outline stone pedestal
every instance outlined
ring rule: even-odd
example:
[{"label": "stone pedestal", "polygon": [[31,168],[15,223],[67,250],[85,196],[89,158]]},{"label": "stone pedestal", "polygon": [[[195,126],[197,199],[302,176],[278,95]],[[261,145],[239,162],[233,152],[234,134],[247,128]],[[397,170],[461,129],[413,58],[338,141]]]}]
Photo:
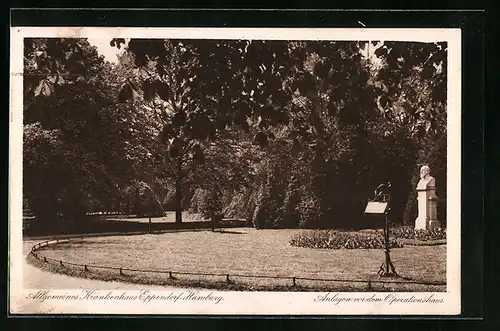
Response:
[{"label": "stone pedestal", "polygon": [[437,219],[437,206],[438,198],[435,193],[435,186],[422,186],[417,187],[418,197],[418,216],[415,222],[415,229],[431,229],[440,228],[440,223]]}]

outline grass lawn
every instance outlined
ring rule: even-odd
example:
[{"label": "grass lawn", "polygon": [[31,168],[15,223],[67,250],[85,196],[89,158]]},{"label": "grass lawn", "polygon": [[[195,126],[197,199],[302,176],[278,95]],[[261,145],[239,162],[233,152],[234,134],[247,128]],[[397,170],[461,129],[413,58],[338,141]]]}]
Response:
[{"label": "grass lawn", "polygon": [[[76,271],[69,268],[56,266],[52,271],[63,272],[76,276],[160,284],[167,283],[165,274],[137,274],[127,271],[125,276],[120,276],[117,270],[98,271],[90,265],[98,265],[140,269],[167,270],[182,272],[196,272],[238,275],[264,275],[308,278],[389,281],[394,279],[378,277],[377,272],[384,259],[384,251],[379,249],[357,249],[325,250],[295,247],[289,244],[291,237],[301,230],[257,230],[249,228],[237,228],[222,232],[200,231],[78,239],[73,239],[68,243],[62,243],[39,250],[40,255],[59,260],[89,265],[91,271],[84,273],[81,267]],[[446,244],[436,246],[410,246],[391,250],[391,257],[398,273],[411,281],[446,282]],[[291,280],[254,279],[230,277],[235,283],[248,284],[243,289],[276,289],[280,286],[290,286]],[[390,284],[374,284],[373,288],[380,290],[417,291],[446,291],[446,285]],[[203,283],[203,279],[213,283],[224,283],[227,279],[219,277],[200,277],[175,274],[178,284],[182,286],[184,281],[200,281],[200,286],[212,286]],[[316,288],[334,286],[331,282],[324,282],[297,280],[297,285],[304,288],[313,286]],[[367,286],[367,282],[358,284],[339,282],[334,285],[360,291]],[[40,265],[48,265],[34,259]]]}]

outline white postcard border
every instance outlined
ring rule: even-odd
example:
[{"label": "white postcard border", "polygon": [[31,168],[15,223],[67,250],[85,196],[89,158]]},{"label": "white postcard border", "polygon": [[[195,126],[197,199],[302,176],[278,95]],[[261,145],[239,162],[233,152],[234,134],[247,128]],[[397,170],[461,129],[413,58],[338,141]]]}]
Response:
[{"label": "white postcard border", "polygon": [[[361,28],[357,29],[319,28],[147,28],[61,27],[12,27],[11,32],[11,43],[9,179],[9,288],[11,313],[92,314],[191,314],[320,315],[456,315],[460,313],[461,301],[460,261],[461,257],[461,102],[461,29],[377,29]],[[133,300],[96,301],[92,300],[48,300],[44,301],[29,299],[41,291],[24,289],[23,284],[22,217],[22,146],[23,82],[22,78],[23,66],[23,40],[27,37],[62,37],[75,38],[82,37],[107,39],[120,38],[224,39],[309,40],[418,41],[426,42],[448,41],[447,138],[447,221],[447,293],[390,293],[380,292],[376,293],[270,292],[233,292],[202,290],[197,295],[222,296],[223,300],[216,304],[212,301],[181,299],[189,296],[189,291],[181,289],[177,291],[154,291],[158,295],[162,295],[171,299],[144,301],[140,300],[141,285],[136,286],[137,290],[112,291],[114,296],[127,292],[126,296],[137,297]],[[82,298],[82,290],[49,290],[50,295],[76,295]],[[367,302],[369,298],[383,298],[382,303]],[[415,298],[431,301],[426,303],[416,303]],[[100,290],[101,296],[110,291]],[[352,298],[347,302],[340,298]],[[364,302],[353,298],[365,298]],[[319,300],[326,297],[332,301]],[[441,299],[444,303],[435,303]]]}]

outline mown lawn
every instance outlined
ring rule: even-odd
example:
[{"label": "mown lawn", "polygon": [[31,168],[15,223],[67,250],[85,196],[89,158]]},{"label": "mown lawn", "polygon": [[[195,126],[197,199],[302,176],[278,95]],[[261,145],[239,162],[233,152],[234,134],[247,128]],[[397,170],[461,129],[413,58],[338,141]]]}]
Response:
[{"label": "mown lawn", "polygon": [[[141,269],[168,270],[180,272],[195,272],[249,275],[270,275],[275,276],[336,279],[382,280],[376,274],[384,259],[384,252],[379,249],[325,250],[294,247],[289,244],[291,237],[301,230],[258,230],[247,228],[238,228],[222,232],[200,231],[179,232],[131,236],[121,236],[80,239],[73,239],[68,243],[59,244],[40,251],[40,255],[59,260],[90,265],[99,265]],[[410,246],[391,250],[391,257],[398,273],[403,277],[416,281],[446,282],[446,245],[437,246]],[[429,290],[425,285],[409,285],[406,290]],[[270,284],[268,279],[257,279],[257,284]],[[305,287],[319,282],[301,281]],[[151,279],[155,277],[165,277],[160,275],[151,275]],[[445,287],[431,290],[447,290]],[[289,284],[289,280],[279,282]]]}]

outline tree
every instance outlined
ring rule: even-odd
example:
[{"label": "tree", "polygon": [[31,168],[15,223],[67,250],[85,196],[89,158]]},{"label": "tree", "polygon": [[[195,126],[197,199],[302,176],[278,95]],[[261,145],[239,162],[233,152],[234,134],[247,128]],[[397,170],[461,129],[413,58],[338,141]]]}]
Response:
[{"label": "tree", "polygon": [[190,181],[199,193],[193,197],[192,207],[206,217],[212,220],[214,227],[227,209],[225,207],[229,202],[227,198],[238,194],[254,182],[253,167],[259,161],[258,150],[252,143],[251,134],[244,134],[234,131],[228,131],[223,134],[219,134],[217,141],[209,141],[203,142],[202,146],[205,160],[204,164],[198,164],[190,173]]},{"label": "tree", "polygon": [[[39,221],[49,224],[59,213],[66,218],[81,218],[86,212],[112,208],[119,211],[123,202],[122,189],[133,179],[148,177],[159,169],[161,158],[153,159],[157,147],[149,137],[156,133],[148,126],[151,116],[136,104],[118,104],[116,100],[120,84],[125,78],[120,68],[107,63],[87,41],[82,39],[27,39],[25,50],[24,143],[24,193]],[[42,93],[49,86],[50,93]],[[59,78],[54,80],[52,74]]]},{"label": "tree", "polygon": [[384,95],[378,99],[378,106],[387,116],[387,124],[392,126],[392,131],[398,131],[410,141],[408,151],[412,153],[412,159],[408,168],[411,172],[408,179],[411,184],[404,213],[404,221],[411,222],[416,218],[416,196],[414,189],[418,181],[418,168],[424,164],[429,164],[442,183],[438,189],[439,196],[446,200],[446,127],[447,55],[447,42],[427,43],[410,42],[406,43],[396,42],[384,42],[383,46],[378,49],[375,54],[383,60],[383,66],[377,76],[377,80],[384,91]]},{"label": "tree", "polygon": [[[143,87],[144,95],[156,92],[169,106],[169,113],[165,116],[164,137],[169,149],[187,156],[194,147],[204,155],[206,147],[205,142],[215,141],[229,129],[238,129],[253,135],[254,142],[267,152],[272,140],[285,142],[289,152],[280,162],[274,154],[262,154],[262,164],[273,164],[274,173],[270,174],[263,169],[260,178],[266,178],[255,183],[255,192],[270,191],[275,184],[304,192],[311,196],[312,205],[322,207],[321,214],[325,224],[347,226],[362,215],[362,209],[379,182],[392,179],[396,182],[407,182],[408,169],[414,165],[412,157],[414,142],[412,125],[407,126],[405,116],[393,109],[388,111],[387,97],[395,101],[401,86],[395,66],[400,66],[399,55],[394,62],[395,51],[386,51],[392,63],[377,71],[362,54],[365,42],[268,41],[260,40],[131,40],[128,47],[138,67],[144,67],[152,81]],[[441,76],[432,76],[437,82],[420,78],[430,72],[423,56],[407,62],[411,75],[404,74],[408,94],[416,81],[423,82],[414,86],[439,95]],[[386,47],[396,48],[407,57],[418,56],[416,48],[387,43],[376,52],[383,58]],[[282,172],[279,163],[290,164],[296,161],[295,167]],[[163,99],[159,93],[160,86],[168,87]],[[426,65],[422,64],[420,70],[413,69],[423,58]],[[430,126],[424,121],[413,121],[418,126]],[[292,175],[296,184],[282,185],[289,182]],[[278,204],[284,203],[282,191]],[[406,196],[405,188],[396,188]],[[432,56],[439,58],[440,54],[433,51]],[[429,54],[429,47],[421,52]],[[273,213],[281,214],[273,206]],[[287,199],[288,204],[297,199]]]},{"label": "tree", "polygon": [[140,85],[143,100],[150,105],[158,119],[158,123],[162,123],[160,129],[159,140],[166,146],[166,150],[163,154],[163,161],[167,175],[175,179],[175,187],[176,223],[182,223],[183,184],[189,175],[189,170],[195,165],[203,164],[204,158],[200,143],[205,140],[212,134],[209,120],[205,112],[199,110],[199,106],[194,101],[194,95],[198,92],[191,89],[188,85],[192,68],[196,65],[196,61],[184,58],[184,45],[158,39],[153,40],[133,39],[127,45],[129,60],[133,61],[137,69],[134,78],[138,82],[137,86],[131,79],[124,85],[119,95],[123,101],[134,99]]},{"label": "tree", "polygon": [[131,185],[126,187],[124,191],[125,198],[127,211],[129,215],[146,216],[153,217],[164,216],[165,214],[164,210],[161,204],[150,185],[143,181],[133,180]]}]

